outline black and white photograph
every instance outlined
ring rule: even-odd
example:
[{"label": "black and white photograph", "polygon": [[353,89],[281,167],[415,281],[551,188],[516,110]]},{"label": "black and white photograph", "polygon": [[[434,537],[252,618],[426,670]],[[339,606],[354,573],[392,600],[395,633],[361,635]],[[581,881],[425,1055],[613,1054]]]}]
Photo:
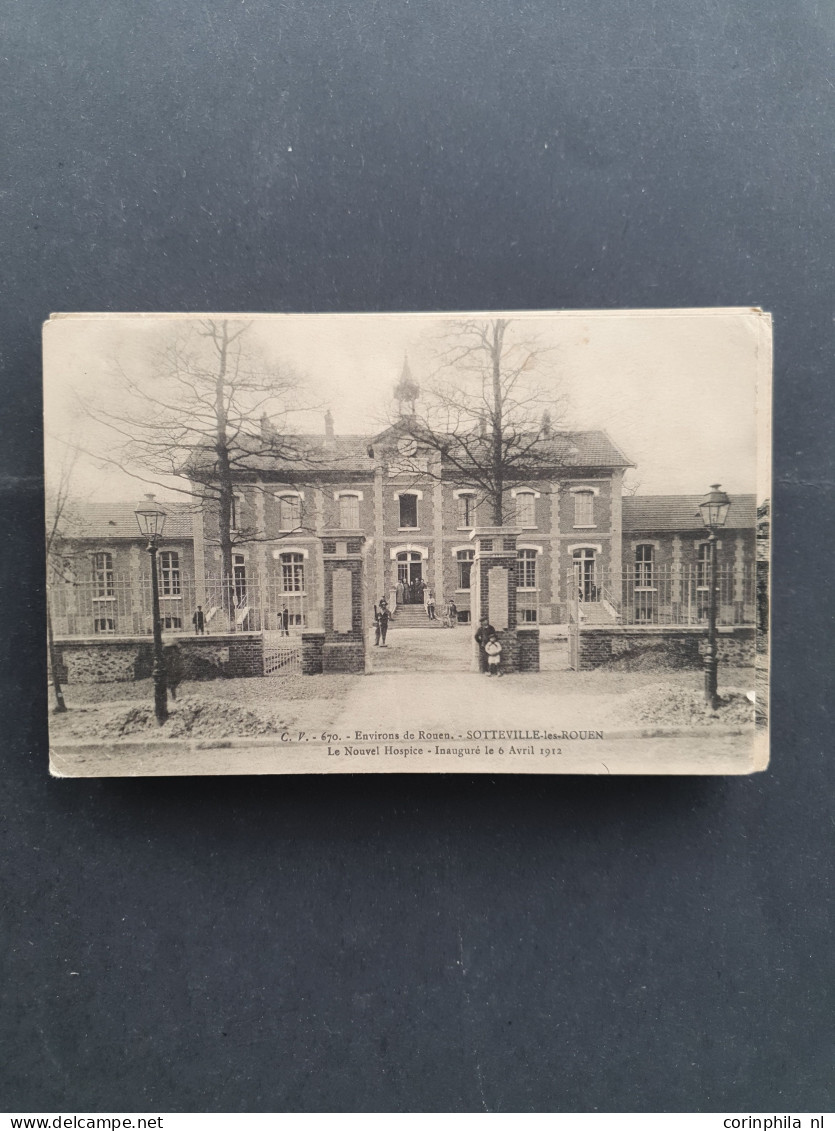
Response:
[{"label": "black and white photograph", "polygon": [[833,629],[835,618],[832,422],[835,417],[835,7],[813,0],[476,2],[32,0],[3,5],[3,301],[0,305],[3,577],[0,1089],[9,1122],[172,1130],[290,1118],[536,1116],[602,1127],[648,1121],[826,1131],[833,1106]]},{"label": "black and white photograph", "polygon": [[59,776],[400,772],[745,774],[768,763],[768,675],[771,323],[758,308],[684,310],[298,315],[55,315],[44,326],[47,588],[51,771]]}]

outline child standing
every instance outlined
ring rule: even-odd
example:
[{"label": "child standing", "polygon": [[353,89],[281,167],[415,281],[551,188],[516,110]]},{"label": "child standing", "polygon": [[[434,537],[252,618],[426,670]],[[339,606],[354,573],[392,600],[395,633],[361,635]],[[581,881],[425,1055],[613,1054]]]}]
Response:
[{"label": "child standing", "polygon": [[501,676],[500,664],[502,647],[494,631],[490,636],[485,646],[485,651],[487,655],[488,671],[488,675],[493,676]]}]

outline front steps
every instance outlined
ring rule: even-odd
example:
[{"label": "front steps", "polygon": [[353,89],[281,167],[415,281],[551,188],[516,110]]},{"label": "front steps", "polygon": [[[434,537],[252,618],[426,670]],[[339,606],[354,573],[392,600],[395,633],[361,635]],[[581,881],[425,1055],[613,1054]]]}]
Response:
[{"label": "front steps", "polygon": [[605,625],[610,626],[619,622],[617,617],[608,601],[590,601],[588,602],[580,602],[579,609],[580,621],[582,625],[590,626]]},{"label": "front steps", "polygon": [[399,628],[430,629],[437,629],[445,627],[436,607],[436,619],[430,621],[422,605],[402,605],[397,607],[396,615],[389,621],[389,631]]}]

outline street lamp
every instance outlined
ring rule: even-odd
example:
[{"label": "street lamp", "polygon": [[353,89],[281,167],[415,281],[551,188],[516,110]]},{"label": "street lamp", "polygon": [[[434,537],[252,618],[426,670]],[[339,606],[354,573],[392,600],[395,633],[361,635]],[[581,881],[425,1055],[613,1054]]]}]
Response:
[{"label": "street lamp", "polygon": [[167,699],[167,683],[162,641],[162,631],[157,564],[157,550],[163,534],[167,512],[156,502],[153,494],[147,494],[135,511],[140,532],[148,541],[147,549],[150,555],[152,591],[153,643],[153,671],[155,714],[158,725],[162,725],[168,718]]},{"label": "street lamp", "polygon": [[717,572],[716,567],[717,531],[725,525],[730,505],[730,499],[720,488],[720,484],[715,484],[699,505],[702,520],[708,531],[708,575],[709,597],[708,645],[705,655],[705,698],[708,705],[715,710],[719,703],[717,687],[718,681],[717,611]]}]

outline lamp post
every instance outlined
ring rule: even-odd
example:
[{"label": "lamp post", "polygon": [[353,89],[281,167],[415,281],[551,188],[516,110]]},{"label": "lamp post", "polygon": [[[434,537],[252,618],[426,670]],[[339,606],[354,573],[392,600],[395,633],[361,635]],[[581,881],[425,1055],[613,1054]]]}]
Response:
[{"label": "lamp post", "polygon": [[155,502],[154,495],[148,493],[135,512],[141,534],[148,539],[147,549],[150,557],[152,592],[153,644],[153,670],[155,714],[158,725],[162,725],[168,718],[167,699],[167,683],[162,641],[162,632],[157,564],[157,551],[164,529],[167,511]]},{"label": "lamp post", "polygon": [[717,530],[724,527],[730,505],[730,499],[720,488],[716,483],[698,506],[704,524],[708,531],[708,584],[709,588],[708,627],[708,644],[704,659],[705,673],[705,698],[708,705],[715,710],[719,702],[718,689],[717,602],[717,572],[716,568]]}]

